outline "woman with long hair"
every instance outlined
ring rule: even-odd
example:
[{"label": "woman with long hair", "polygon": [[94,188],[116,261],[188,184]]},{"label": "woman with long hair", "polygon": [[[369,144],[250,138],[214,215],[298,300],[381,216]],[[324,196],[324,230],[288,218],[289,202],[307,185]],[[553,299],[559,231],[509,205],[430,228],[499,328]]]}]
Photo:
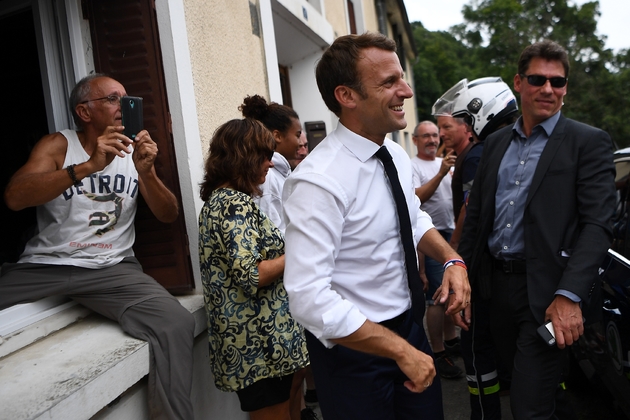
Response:
[{"label": "woman with long hair", "polygon": [[217,388],[238,393],[242,411],[249,412],[251,420],[290,420],[290,395],[294,374],[309,364],[302,327],[290,315],[287,295],[283,285],[282,276],[284,269],[284,236],[253,201],[273,164],[271,160],[275,146],[273,135],[260,122],[247,118],[242,120],[231,120],[219,127],[213,137],[205,167],[205,175],[201,187],[201,197],[205,202],[199,217],[199,247],[205,306],[207,311],[210,347],[210,361]]}]

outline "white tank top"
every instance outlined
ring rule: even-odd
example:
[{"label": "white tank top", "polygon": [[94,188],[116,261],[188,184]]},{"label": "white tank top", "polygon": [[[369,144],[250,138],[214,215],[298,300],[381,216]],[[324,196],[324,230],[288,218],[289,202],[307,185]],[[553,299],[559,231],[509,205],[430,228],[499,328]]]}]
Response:
[{"label": "white tank top", "polygon": [[[27,244],[19,262],[24,263],[42,263],[60,265],[70,265],[88,268],[101,268],[115,265],[125,257],[134,255],[132,248],[135,238],[134,220],[139,192],[138,174],[130,154],[125,154],[125,158],[117,157],[103,170],[81,180],[78,187],[73,186],[48,203],[37,207],[37,217],[38,233]],[[73,164],[79,164],[88,160],[90,156],[84,150],[74,130],[64,130],[60,132],[68,140],[68,146],[63,167]]]}]

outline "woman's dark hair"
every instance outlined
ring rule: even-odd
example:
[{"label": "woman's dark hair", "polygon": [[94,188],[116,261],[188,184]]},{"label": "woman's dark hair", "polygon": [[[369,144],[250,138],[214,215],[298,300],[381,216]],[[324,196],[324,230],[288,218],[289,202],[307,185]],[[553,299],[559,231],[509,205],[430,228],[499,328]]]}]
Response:
[{"label": "woman's dark hair", "polygon": [[258,95],[254,95],[245,97],[242,105],[238,108],[246,118],[252,118],[261,122],[272,132],[277,129],[280,133],[285,133],[293,124],[293,119],[299,120],[298,114],[290,107],[273,102],[269,104],[264,98]]},{"label": "woman's dark hair", "polygon": [[249,118],[244,119],[233,119],[220,126],[214,133],[210,144],[209,155],[206,160],[204,180],[200,185],[200,197],[207,202],[213,190],[226,183],[235,189],[249,195],[260,195],[260,171],[262,163],[270,157],[275,148],[275,141],[270,131],[259,122]]}]

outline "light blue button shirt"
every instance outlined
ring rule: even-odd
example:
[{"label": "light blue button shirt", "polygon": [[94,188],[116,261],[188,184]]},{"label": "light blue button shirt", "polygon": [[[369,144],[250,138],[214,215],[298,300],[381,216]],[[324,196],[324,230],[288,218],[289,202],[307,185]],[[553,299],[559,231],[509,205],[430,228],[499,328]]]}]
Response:
[{"label": "light blue button shirt", "polygon": [[[533,128],[530,137],[524,135],[521,116],[513,127],[513,136],[500,165],[497,177],[497,190],[495,196],[495,216],[493,229],[488,239],[488,245],[491,253],[495,258],[503,260],[521,260],[525,259],[524,215],[525,205],[534,174],[542,153],[562,113],[559,112]],[[560,294],[578,303],[581,299],[575,294],[565,290],[558,290],[555,294]]]}]

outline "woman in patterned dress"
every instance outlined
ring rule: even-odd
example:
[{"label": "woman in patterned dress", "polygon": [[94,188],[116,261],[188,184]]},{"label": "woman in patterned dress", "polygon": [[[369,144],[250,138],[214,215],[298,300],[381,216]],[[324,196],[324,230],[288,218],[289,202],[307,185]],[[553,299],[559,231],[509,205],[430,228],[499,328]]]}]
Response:
[{"label": "woman in patterned dress", "polygon": [[237,392],[242,410],[248,412],[252,420],[268,419],[289,420],[289,397],[294,373],[308,365],[308,356],[302,328],[290,315],[287,295],[283,285],[282,276],[284,269],[284,239],[282,234],[253,201],[252,197],[260,194],[259,185],[264,182],[267,172],[274,164],[270,161],[276,145],[272,135],[258,120],[232,120],[219,127],[213,137],[205,167],[205,176],[201,188],[201,197],[205,202],[199,217],[199,247],[204,298],[208,320],[210,361],[217,388],[223,391]]}]

